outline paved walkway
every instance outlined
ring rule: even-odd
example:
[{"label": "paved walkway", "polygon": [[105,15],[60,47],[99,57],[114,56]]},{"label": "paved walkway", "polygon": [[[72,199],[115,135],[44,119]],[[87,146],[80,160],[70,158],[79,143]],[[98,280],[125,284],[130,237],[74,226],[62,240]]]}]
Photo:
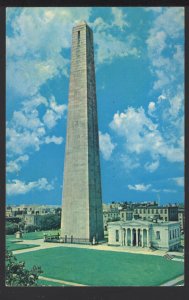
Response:
[{"label": "paved walkway", "polygon": [[39,276],[39,279],[42,280],[53,282],[58,283],[60,283],[64,285],[67,284],[65,285],[78,286],[87,286],[82,284],[81,284],[73,282],[72,282],[61,280],[51,278],[42,276]]},{"label": "paved walkway", "polygon": [[182,275],[178,277],[163,284],[160,286],[173,286],[177,284],[179,282],[183,280],[184,280],[184,275]]},{"label": "paved walkway", "polygon": [[24,244],[34,244],[40,246],[38,247],[30,248],[18,250],[13,251],[13,254],[19,254],[29,252],[37,251],[39,250],[60,247],[79,248],[95,250],[103,251],[107,251],[122,252],[139,254],[150,255],[163,256],[167,253],[165,251],[159,250],[153,251],[149,249],[145,248],[135,247],[124,247],[120,246],[118,247],[112,246],[108,246],[107,243],[95,245],[91,245],[73,244],[53,243],[49,242],[44,242],[43,239],[39,239],[35,240],[24,240],[21,242],[19,242],[19,244],[23,243]]}]

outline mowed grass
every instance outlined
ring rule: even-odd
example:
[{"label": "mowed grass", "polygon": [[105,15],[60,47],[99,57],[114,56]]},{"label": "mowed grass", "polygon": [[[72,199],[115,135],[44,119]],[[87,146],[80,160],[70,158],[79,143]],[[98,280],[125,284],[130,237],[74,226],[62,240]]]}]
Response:
[{"label": "mowed grass", "polygon": [[[59,230],[50,230],[48,231],[40,231],[25,233],[23,233],[23,237],[21,239],[17,239],[18,241],[21,240],[25,239],[26,240],[30,240],[43,239],[44,235],[44,233],[53,235],[54,234],[59,234],[57,233],[61,231]],[[6,240],[16,240],[15,235],[6,235]]]},{"label": "mowed grass", "polygon": [[37,247],[37,245],[33,244],[29,245],[20,243],[21,244],[16,244],[23,241],[21,240],[34,240],[41,239],[44,237],[44,233],[51,234],[51,235],[56,234],[60,231],[58,230],[53,230],[49,231],[40,231],[34,232],[24,233],[22,238],[18,239],[15,238],[15,235],[6,235],[6,249],[10,251],[19,250],[29,248]]},{"label": "mowed grass", "polygon": [[171,261],[159,256],[126,253],[107,251],[102,251],[77,248],[58,247],[53,249],[47,249],[36,251],[29,253],[18,254],[17,258],[22,261],[26,261],[26,266],[31,267],[35,264],[41,266],[44,272],[42,275],[51,278],[74,282],[92,286],[157,286],[166,282],[184,273],[184,266],[182,262]]},{"label": "mowed grass", "polygon": [[25,244],[19,243],[20,244],[14,243],[13,243],[9,242],[11,243],[6,243],[6,249],[10,251],[25,249],[29,248],[38,247],[38,245],[33,244],[27,245],[29,244]]}]

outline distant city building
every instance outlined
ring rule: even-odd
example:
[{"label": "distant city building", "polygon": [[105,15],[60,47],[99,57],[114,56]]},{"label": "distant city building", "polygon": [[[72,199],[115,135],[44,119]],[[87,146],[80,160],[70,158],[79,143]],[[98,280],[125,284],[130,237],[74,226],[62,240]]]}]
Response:
[{"label": "distant city building", "polygon": [[35,214],[37,215],[29,214],[27,215],[25,215],[23,221],[24,221],[26,225],[38,226],[40,225],[41,215]]},{"label": "distant city building", "polygon": [[112,222],[108,224],[108,245],[134,247],[152,248],[166,250],[178,250],[180,243],[180,226],[179,222],[153,222],[138,220],[134,220],[130,221],[122,222],[123,221],[116,222]]},{"label": "distant city building", "polygon": [[126,221],[133,218],[136,219],[148,220],[159,219],[165,221],[178,221],[178,207],[176,206],[153,206],[150,205],[146,206],[137,206],[134,208],[130,208],[130,207],[120,211],[120,218],[122,221]]},{"label": "distant city building", "polygon": [[118,209],[119,208],[112,208],[107,211],[103,211],[103,218],[104,226],[104,230],[107,230],[107,226],[108,222],[115,221],[121,220],[120,219],[120,213]]},{"label": "distant city building", "polygon": [[184,218],[184,208],[182,207],[183,208],[179,207],[178,210],[178,219],[180,223],[182,233],[184,230],[184,226],[185,225]]},{"label": "distant city building", "polygon": [[39,224],[40,216],[50,214],[60,214],[61,212],[61,207],[56,205],[13,205],[15,206],[8,205],[6,209],[6,221],[10,222],[17,223],[21,221],[25,222],[25,225],[35,225],[37,226]]},{"label": "distant city building", "polygon": [[119,212],[120,216],[120,220],[123,221],[128,221],[133,219],[133,209],[128,207],[127,209],[124,209]]}]

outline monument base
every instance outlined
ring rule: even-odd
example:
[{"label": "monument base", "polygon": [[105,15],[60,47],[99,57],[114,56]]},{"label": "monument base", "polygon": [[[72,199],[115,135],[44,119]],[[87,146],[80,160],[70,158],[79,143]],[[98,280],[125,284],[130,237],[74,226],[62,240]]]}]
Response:
[{"label": "monument base", "polygon": [[67,237],[61,237],[60,240],[61,243],[74,244],[87,244],[87,245],[92,243],[92,241],[88,240],[90,239],[82,238],[77,238],[69,237],[71,238]]}]

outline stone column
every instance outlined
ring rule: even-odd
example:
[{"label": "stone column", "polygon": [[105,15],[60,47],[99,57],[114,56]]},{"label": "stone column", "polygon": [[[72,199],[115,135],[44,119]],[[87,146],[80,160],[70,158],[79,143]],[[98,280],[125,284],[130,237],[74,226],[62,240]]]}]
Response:
[{"label": "stone column", "polygon": [[125,230],[125,244],[127,247],[128,242],[127,244],[127,227]]},{"label": "stone column", "polygon": [[131,246],[133,246],[133,228],[131,228]]},{"label": "stone column", "polygon": [[144,246],[144,238],[143,227],[141,230],[141,244],[143,248]]},{"label": "stone column", "polygon": [[147,229],[147,247],[149,247],[149,229]]},{"label": "stone column", "polygon": [[124,231],[122,227],[121,234],[121,239],[122,237],[121,243],[123,247],[124,244]]},{"label": "stone column", "polygon": [[138,248],[138,228],[136,228],[136,245]]}]

